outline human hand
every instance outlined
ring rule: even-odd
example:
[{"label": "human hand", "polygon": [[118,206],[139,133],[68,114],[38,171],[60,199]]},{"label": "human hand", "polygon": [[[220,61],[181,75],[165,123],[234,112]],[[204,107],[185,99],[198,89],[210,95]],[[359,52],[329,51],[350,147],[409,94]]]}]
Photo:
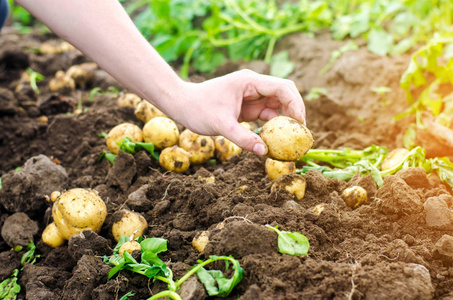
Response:
[{"label": "human hand", "polygon": [[238,122],[259,120],[267,121],[279,115],[278,110],[284,115],[291,117],[305,123],[305,108],[302,98],[295,85],[292,81],[275,77],[259,74],[249,70],[242,70],[200,83],[192,83],[184,82],[174,98],[172,108],[167,110],[170,116],[182,125],[199,134],[213,136],[220,134],[242,148],[264,156],[267,152],[267,147],[263,141],[258,135],[242,126]]}]

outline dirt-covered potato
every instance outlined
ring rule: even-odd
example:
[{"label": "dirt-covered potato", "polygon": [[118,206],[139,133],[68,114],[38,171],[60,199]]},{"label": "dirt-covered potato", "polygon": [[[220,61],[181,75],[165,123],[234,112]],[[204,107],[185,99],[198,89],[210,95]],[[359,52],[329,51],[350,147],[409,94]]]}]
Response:
[{"label": "dirt-covered potato", "polygon": [[94,190],[78,188],[74,188],[63,192],[58,196],[52,208],[52,215],[54,223],[49,224],[43,233],[42,238],[45,243],[53,247],[59,247],[64,241],[69,239],[72,235],[77,234],[84,230],[91,230],[95,232],[99,231],[104,221],[107,214],[107,209],[105,203]]},{"label": "dirt-covered potato", "polygon": [[58,71],[57,71],[54,77],[50,80],[48,84],[50,91],[55,92],[63,92],[61,93],[69,92],[75,90],[75,82],[71,77],[66,75],[64,71],[60,70]]},{"label": "dirt-covered potato", "polygon": [[129,240],[122,245],[118,251],[119,256],[123,256],[123,254],[125,251],[131,254],[135,251],[141,251],[141,244],[134,240]]},{"label": "dirt-covered potato", "polygon": [[391,169],[399,165],[407,155],[410,151],[404,148],[396,148],[388,154],[381,165],[381,171],[383,171]]},{"label": "dirt-covered potato", "polygon": [[130,138],[132,142],[143,142],[144,136],[141,128],[134,124],[130,123],[122,123],[112,128],[106,137],[106,144],[108,148],[112,153],[117,154],[120,147],[117,143],[119,143],[122,139],[126,137]]},{"label": "dirt-covered potato", "polygon": [[197,134],[193,132],[186,128],[181,134],[179,138],[179,146],[187,151],[191,154],[190,162],[193,164],[201,164],[206,162],[214,155],[215,149],[215,145],[214,141],[211,137]]},{"label": "dirt-covered potato", "polygon": [[285,161],[294,161],[304,156],[313,145],[314,141],[312,133],[305,125],[298,121],[289,117],[283,116],[279,116],[272,119],[263,125],[260,132],[260,136],[268,147],[268,156],[274,159]]},{"label": "dirt-covered potato", "polygon": [[69,43],[65,41],[61,42],[62,43],[57,44],[53,41],[49,41],[51,42],[46,42],[42,43],[40,47],[39,52],[43,54],[57,54],[72,51],[76,48]]},{"label": "dirt-covered potato", "polygon": [[69,68],[66,72],[66,76],[68,76],[73,79],[76,85],[80,87],[85,88],[86,84],[92,83],[95,77],[95,72],[98,67],[96,63],[91,62],[87,62],[78,65],[74,65]]},{"label": "dirt-covered potato", "polygon": [[148,227],[148,224],[145,218],[139,213],[127,210],[123,210],[116,213],[113,217],[114,221],[118,217],[120,218],[112,224],[112,233],[114,238],[117,242],[121,236],[127,236],[132,238],[130,239],[135,239],[140,236],[143,236]]},{"label": "dirt-covered potato", "polygon": [[359,186],[351,186],[343,191],[342,193],[342,197],[346,204],[348,206],[354,209],[363,204],[367,202],[367,193],[365,189]]},{"label": "dirt-covered potato", "polygon": [[175,145],[174,146],[166,148],[160,153],[159,160],[160,165],[167,170],[173,172],[180,173],[185,171],[189,168],[190,164],[190,153],[179,147]]},{"label": "dirt-covered potato", "polygon": [[239,156],[242,152],[242,148],[241,148],[229,140],[224,137],[220,136],[218,136],[215,140],[215,155],[219,160],[223,162],[228,160],[235,155]]},{"label": "dirt-covered potato", "polygon": [[172,120],[166,117],[155,117],[146,123],[143,128],[143,133],[145,142],[152,143],[158,149],[163,149],[177,144],[179,139],[179,130],[176,123]]},{"label": "dirt-covered potato", "polygon": [[148,122],[152,119],[156,117],[167,117],[165,114],[152,104],[146,100],[142,100],[136,105],[135,114],[137,118],[146,124]]},{"label": "dirt-covered potato", "polygon": [[276,160],[269,158],[267,158],[265,164],[265,169],[266,173],[271,180],[273,180],[279,177],[284,174],[295,173],[296,169],[294,161],[282,161]]},{"label": "dirt-covered potato", "polygon": [[117,102],[118,106],[123,107],[131,107],[135,109],[136,109],[139,104],[142,100],[137,94],[131,93],[125,93],[118,97]]},{"label": "dirt-covered potato", "polygon": [[306,181],[303,175],[292,173],[282,175],[276,179],[275,179],[271,188],[271,192],[281,191],[285,191],[291,194],[295,195],[298,200],[302,200],[305,194],[306,185]]},{"label": "dirt-covered potato", "polygon": [[194,238],[192,242],[192,246],[201,253],[203,253],[206,246],[209,242],[209,236],[210,232],[208,231],[202,231],[201,233]]}]

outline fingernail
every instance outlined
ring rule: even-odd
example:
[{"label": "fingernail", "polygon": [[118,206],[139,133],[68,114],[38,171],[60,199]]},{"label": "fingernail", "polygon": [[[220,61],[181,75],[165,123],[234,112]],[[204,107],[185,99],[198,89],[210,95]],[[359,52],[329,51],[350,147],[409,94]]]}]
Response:
[{"label": "fingernail", "polygon": [[266,148],[263,144],[259,143],[256,143],[253,148],[253,152],[256,154],[260,155],[264,155],[266,152]]}]

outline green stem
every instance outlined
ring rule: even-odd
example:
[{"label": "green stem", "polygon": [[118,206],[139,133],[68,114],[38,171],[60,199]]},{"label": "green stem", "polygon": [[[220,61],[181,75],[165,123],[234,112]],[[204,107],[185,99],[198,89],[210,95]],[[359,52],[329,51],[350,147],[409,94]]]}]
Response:
[{"label": "green stem", "polygon": [[182,299],[179,294],[175,293],[177,292],[169,291],[164,291],[160,292],[147,299],[148,300],[153,300],[165,297],[168,297],[175,300],[182,300]]},{"label": "green stem", "polygon": [[271,63],[270,62],[273,52],[277,39],[275,36],[270,39],[268,47],[266,53],[264,61],[267,63]]},{"label": "green stem", "polygon": [[267,32],[270,30],[260,25],[250,18],[237,4],[235,0],[224,0],[226,5],[229,5],[233,7],[233,8],[240,17],[247,23],[258,31]]}]

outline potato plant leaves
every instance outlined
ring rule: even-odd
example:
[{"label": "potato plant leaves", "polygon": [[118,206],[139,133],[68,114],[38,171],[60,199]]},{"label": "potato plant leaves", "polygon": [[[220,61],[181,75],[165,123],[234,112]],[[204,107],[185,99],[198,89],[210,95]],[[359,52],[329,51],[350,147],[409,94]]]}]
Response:
[{"label": "potato plant leaves", "polygon": [[283,254],[287,254],[296,256],[303,255],[307,255],[309,248],[309,242],[307,238],[303,235],[297,232],[280,231],[277,227],[273,227],[267,224],[266,227],[277,232],[278,236],[278,248],[279,252]]},{"label": "potato plant leaves", "polygon": [[17,283],[19,271],[18,269],[15,269],[10,276],[4,280],[0,283],[0,299],[11,300],[12,300],[16,299],[17,295],[20,292],[21,288],[19,284]]}]

